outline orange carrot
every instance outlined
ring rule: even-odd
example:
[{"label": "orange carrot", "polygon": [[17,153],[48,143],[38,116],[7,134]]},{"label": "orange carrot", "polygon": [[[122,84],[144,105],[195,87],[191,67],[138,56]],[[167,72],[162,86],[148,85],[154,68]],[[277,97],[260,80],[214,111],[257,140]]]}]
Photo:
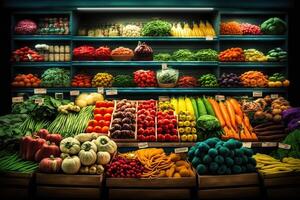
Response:
[{"label": "orange carrot", "polygon": [[243,113],[241,107],[239,103],[236,99],[232,98],[230,99],[229,100],[229,101],[233,107],[234,110],[237,115],[240,116],[241,119],[243,119]]},{"label": "orange carrot", "polygon": [[252,137],[253,142],[254,141],[258,141],[257,135],[256,135],[253,131],[251,135]]},{"label": "orange carrot", "polygon": [[226,126],[225,125],[225,122],[222,116],[218,103],[213,99],[210,98],[208,99],[212,106],[217,118],[218,118],[219,121],[222,127]]},{"label": "orange carrot", "polygon": [[240,116],[238,115],[236,115],[235,118],[236,118],[236,122],[238,126],[242,126],[243,122]]},{"label": "orange carrot", "polygon": [[[223,128],[225,133],[224,138],[227,139],[231,138],[231,133],[227,127],[228,126],[224,126],[224,128]],[[222,138],[223,138],[223,137],[222,136]]]},{"label": "orange carrot", "polygon": [[232,129],[232,124],[231,126],[229,115],[227,109],[224,104],[224,103],[220,101],[219,104],[220,110],[225,121],[226,125],[227,127],[228,125],[228,128]]},{"label": "orange carrot", "polygon": [[241,130],[240,137],[242,141],[247,141],[247,138],[243,130],[242,132]]},{"label": "orange carrot", "polygon": [[240,140],[240,137],[238,133],[236,132],[235,131],[232,127],[230,131],[232,132],[232,136],[234,137],[231,137],[237,140]]},{"label": "orange carrot", "polygon": [[245,135],[246,135],[247,141],[252,141],[252,137],[250,132],[246,126],[244,124],[244,127],[243,127]]},{"label": "orange carrot", "polygon": [[246,127],[248,128],[249,132],[252,132],[252,129],[249,118],[248,117],[245,113],[244,116],[244,120],[243,121]]},{"label": "orange carrot", "polygon": [[229,115],[231,123],[232,126],[235,131],[238,131],[236,123],[236,117],[233,107],[229,101],[226,101],[225,105],[226,105]]}]

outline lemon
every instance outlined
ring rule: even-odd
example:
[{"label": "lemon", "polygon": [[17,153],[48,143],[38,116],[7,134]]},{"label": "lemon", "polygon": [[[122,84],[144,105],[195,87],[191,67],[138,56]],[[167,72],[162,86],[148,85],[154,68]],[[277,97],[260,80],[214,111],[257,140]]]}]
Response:
[{"label": "lemon", "polygon": [[192,128],[191,131],[192,134],[195,134],[197,132],[196,129],[197,128]]},{"label": "lemon", "polygon": [[193,138],[193,141],[197,141],[197,134],[192,134]]},{"label": "lemon", "polygon": [[183,128],[179,128],[178,130],[180,134],[183,134],[185,131],[185,129]]},{"label": "lemon", "polygon": [[184,126],[184,122],[183,121],[179,121],[178,125],[179,127],[183,127]]},{"label": "lemon", "polygon": [[191,127],[186,127],[185,130],[186,135],[187,134],[191,133]]},{"label": "lemon", "polygon": [[192,116],[188,115],[186,118],[187,121],[191,121],[192,120]]},{"label": "lemon", "polygon": [[187,127],[190,126],[191,122],[190,124],[190,121],[186,121],[183,123],[185,124],[183,125]]},{"label": "lemon", "polygon": [[181,135],[181,141],[184,141],[182,142],[187,141],[188,138],[187,135]]},{"label": "lemon", "polygon": [[190,124],[191,127],[195,127],[196,126],[196,122],[194,121],[193,120]]},{"label": "lemon", "polygon": [[191,134],[190,133],[187,137],[187,140],[190,142],[192,142],[194,139],[193,135]]}]

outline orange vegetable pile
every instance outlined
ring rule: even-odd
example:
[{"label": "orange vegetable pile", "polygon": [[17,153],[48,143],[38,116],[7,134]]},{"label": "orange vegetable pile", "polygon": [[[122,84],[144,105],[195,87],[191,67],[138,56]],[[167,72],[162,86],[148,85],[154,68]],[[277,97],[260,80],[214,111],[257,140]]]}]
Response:
[{"label": "orange vegetable pile", "polygon": [[243,33],[242,29],[239,23],[235,21],[230,21],[232,22],[222,22],[220,26],[220,33],[223,35],[242,35]]},{"label": "orange vegetable pile", "polygon": [[32,74],[18,74],[14,79],[12,83],[10,84],[14,87],[39,87],[41,82],[41,80],[36,76]]},{"label": "orange vegetable pile", "polygon": [[245,61],[245,57],[244,52],[242,48],[232,48],[228,49],[224,51],[222,51],[219,55],[219,60],[225,62],[229,61],[230,62],[234,61],[238,62],[242,62]]},{"label": "orange vegetable pile", "polygon": [[88,75],[84,74],[77,74],[72,80],[72,84],[71,82],[72,87],[91,87],[91,83],[92,77]]},{"label": "orange vegetable pile", "polygon": [[129,56],[133,56],[134,54],[134,53],[131,49],[123,47],[119,47],[117,48],[113,50],[112,50],[111,54],[112,56],[117,55]]},{"label": "orange vegetable pile", "polygon": [[241,82],[243,86],[248,87],[267,87],[268,85],[268,80],[267,78],[262,72],[258,71],[250,71],[243,73],[240,77]]},{"label": "orange vegetable pile", "polygon": [[229,99],[224,102],[220,101],[219,103],[215,100],[211,98],[209,98],[209,102],[210,102],[217,117],[224,131],[224,134],[222,135],[222,139],[226,140],[231,138],[243,141],[256,141],[258,140],[256,135],[253,131],[248,116],[244,113],[243,112],[240,105],[237,100],[236,100],[232,98]]}]

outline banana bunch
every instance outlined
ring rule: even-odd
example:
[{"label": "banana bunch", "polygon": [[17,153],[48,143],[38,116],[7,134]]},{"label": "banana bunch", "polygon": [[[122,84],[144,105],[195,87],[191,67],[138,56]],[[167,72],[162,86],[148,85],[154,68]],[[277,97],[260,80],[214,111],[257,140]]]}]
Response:
[{"label": "banana bunch", "polygon": [[179,113],[178,110],[178,100],[174,97],[172,97],[170,101],[170,102],[173,106],[175,110],[175,113],[178,114]]},{"label": "banana bunch", "polygon": [[190,98],[186,97],[185,98],[186,110],[193,116],[195,117],[195,114],[192,103]]},{"label": "banana bunch", "polygon": [[261,173],[264,175],[276,174],[289,172],[300,171],[300,159],[297,159],[289,157],[283,158],[282,163],[281,161],[270,156],[269,155],[257,153],[258,154],[253,155],[254,160],[255,159],[257,163],[256,167],[259,171]]},{"label": "banana bunch", "polygon": [[171,30],[171,35],[177,37],[197,37],[214,36],[216,35],[213,27],[207,20],[205,23],[202,21],[198,24],[194,22],[193,21],[192,29],[189,24],[184,22],[183,25],[183,27],[181,23],[173,24]]},{"label": "banana bunch", "polygon": [[187,111],[186,106],[185,100],[184,97],[179,97],[178,100],[178,113],[182,111],[182,112],[186,112]]}]

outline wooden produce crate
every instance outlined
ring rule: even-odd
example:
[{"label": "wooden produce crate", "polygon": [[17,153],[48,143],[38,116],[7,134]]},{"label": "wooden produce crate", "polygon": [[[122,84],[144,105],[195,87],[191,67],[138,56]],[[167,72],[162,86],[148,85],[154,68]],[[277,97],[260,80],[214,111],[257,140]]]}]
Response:
[{"label": "wooden produce crate", "polygon": [[32,192],[33,173],[22,173],[10,172],[12,173],[8,173],[0,174],[0,191],[2,199],[30,199]]},{"label": "wooden produce crate", "polygon": [[198,175],[198,190],[197,195],[198,199],[253,199],[257,199],[261,197],[260,186],[259,181],[259,177],[257,173],[245,173],[247,174],[225,175]]},{"label": "wooden produce crate", "polygon": [[103,177],[102,175],[74,175],[58,174],[54,174],[36,173],[36,195],[38,198],[57,199],[100,199],[102,191],[103,181],[102,183]]},{"label": "wooden produce crate", "polygon": [[108,199],[123,199],[142,200],[140,199],[147,200],[164,200],[164,199],[168,200],[172,199],[173,200],[182,199],[180,200],[187,199],[191,199],[193,191],[196,187],[196,177],[185,177],[181,178],[159,178],[151,179],[143,178],[139,179],[129,178],[106,178],[106,186],[108,189]]},{"label": "wooden produce crate", "polygon": [[263,185],[263,190],[265,194],[268,199],[299,199],[300,189],[300,173],[280,173],[282,174],[262,175],[261,176],[261,177]]}]

